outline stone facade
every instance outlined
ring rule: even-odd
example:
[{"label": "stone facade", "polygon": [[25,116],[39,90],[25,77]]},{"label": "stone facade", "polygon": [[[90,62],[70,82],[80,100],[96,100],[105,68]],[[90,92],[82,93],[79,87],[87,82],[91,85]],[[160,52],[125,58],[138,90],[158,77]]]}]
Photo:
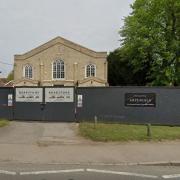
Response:
[{"label": "stone facade", "polygon": [[[89,86],[106,86],[107,84],[107,52],[96,52],[81,46],[63,38],[58,37],[26,53],[21,55],[15,55],[14,64],[14,85],[17,86],[54,86],[58,85],[67,86],[84,86],[82,87]],[[64,64],[64,71],[65,77],[62,79],[53,79],[53,62],[57,60],[63,60]],[[86,77],[86,68],[89,63],[95,65],[95,75],[92,77]],[[24,74],[24,68],[28,63],[32,68],[32,78],[26,78]]]}]

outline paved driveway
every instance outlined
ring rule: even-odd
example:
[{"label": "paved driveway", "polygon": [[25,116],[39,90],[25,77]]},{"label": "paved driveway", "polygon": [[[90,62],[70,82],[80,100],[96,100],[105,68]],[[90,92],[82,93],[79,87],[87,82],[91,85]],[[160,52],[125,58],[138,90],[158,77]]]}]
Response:
[{"label": "paved driveway", "polygon": [[44,146],[53,144],[76,144],[81,143],[86,140],[78,136],[78,124],[74,123],[62,123],[34,122],[28,122],[12,121],[9,126],[2,128],[0,128],[0,144],[36,144]]},{"label": "paved driveway", "polygon": [[160,162],[180,164],[180,141],[166,142],[124,142],[111,143],[113,142],[106,143],[92,142],[84,139],[78,136],[77,129],[78,129],[77,124],[73,123],[59,123],[21,122],[17,122],[13,121],[8,127],[0,128],[0,162],[8,162],[40,164],[107,164],[148,163],[160,163]]}]

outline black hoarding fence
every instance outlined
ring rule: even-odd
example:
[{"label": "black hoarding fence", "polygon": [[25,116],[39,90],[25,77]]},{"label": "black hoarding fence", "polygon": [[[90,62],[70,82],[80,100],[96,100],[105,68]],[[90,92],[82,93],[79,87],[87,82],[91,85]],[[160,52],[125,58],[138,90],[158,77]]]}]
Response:
[{"label": "black hoarding fence", "polygon": [[9,119],[13,119],[13,103],[14,93],[13,88],[6,87],[5,89],[5,87],[1,87],[0,90],[0,119],[4,118]]},{"label": "black hoarding fence", "polygon": [[180,125],[180,88],[152,87],[83,87],[76,88],[72,87],[19,87],[15,88],[0,88],[0,118],[23,120],[32,120],[55,121],[63,122],[90,121],[101,121],[110,123],[114,122],[132,124],[151,124],[174,125]]},{"label": "black hoarding fence", "polygon": [[180,125],[180,88],[154,87],[108,87],[84,88],[82,87],[77,89],[77,97],[79,96],[80,102],[77,102],[77,119],[80,121],[94,121],[94,117],[97,117],[98,121],[109,122],[111,123],[114,122],[132,124],[152,124],[175,125]]}]

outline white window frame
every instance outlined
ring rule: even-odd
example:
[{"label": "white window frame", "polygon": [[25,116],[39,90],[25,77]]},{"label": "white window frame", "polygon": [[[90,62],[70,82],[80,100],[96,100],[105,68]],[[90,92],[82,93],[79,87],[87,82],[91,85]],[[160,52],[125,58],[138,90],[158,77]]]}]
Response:
[{"label": "white window frame", "polygon": [[[58,59],[56,60],[51,63],[52,69],[52,80],[65,80],[65,74],[66,76],[65,68],[66,70],[65,65],[65,64],[64,60],[60,59]],[[61,78],[54,78],[54,63],[59,61],[59,62],[63,62],[64,66],[64,78],[59,77]],[[57,72],[56,71],[56,73],[57,73]]]},{"label": "white window frame", "polygon": [[[96,77],[96,69],[97,69],[95,64],[90,63],[86,65],[85,68],[85,78]],[[91,70],[92,71],[90,68],[90,72],[90,76],[87,76],[87,67],[90,66],[94,66],[94,72],[95,70],[94,75],[93,77],[91,74],[92,74]]]},{"label": "white window frame", "polygon": [[[34,74],[33,70],[34,72],[33,67],[31,64],[27,64],[23,66],[23,77],[26,79],[33,79],[33,72]],[[30,71],[29,73],[30,69],[29,68],[31,67],[32,73],[31,71],[32,77],[30,77]],[[28,66],[28,74],[26,77],[26,69]]]}]

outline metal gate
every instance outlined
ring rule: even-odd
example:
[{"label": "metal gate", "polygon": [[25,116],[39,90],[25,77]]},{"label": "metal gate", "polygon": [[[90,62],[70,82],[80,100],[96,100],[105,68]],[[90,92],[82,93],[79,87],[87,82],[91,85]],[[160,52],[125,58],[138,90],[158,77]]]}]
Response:
[{"label": "metal gate", "polygon": [[0,118],[14,119],[13,118],[13,88],[7,87],[1,87],[0,90]]},{"label": "metal gate", "polygon": [[74,111],[75,107],[74,94],[74,87],[16,87],[15,90],[15,100],[14,107],[15,105],[14,112],[14,119],[21,120],[35,120],[52,121],[71,122],[75,120],[75,116]]}]

